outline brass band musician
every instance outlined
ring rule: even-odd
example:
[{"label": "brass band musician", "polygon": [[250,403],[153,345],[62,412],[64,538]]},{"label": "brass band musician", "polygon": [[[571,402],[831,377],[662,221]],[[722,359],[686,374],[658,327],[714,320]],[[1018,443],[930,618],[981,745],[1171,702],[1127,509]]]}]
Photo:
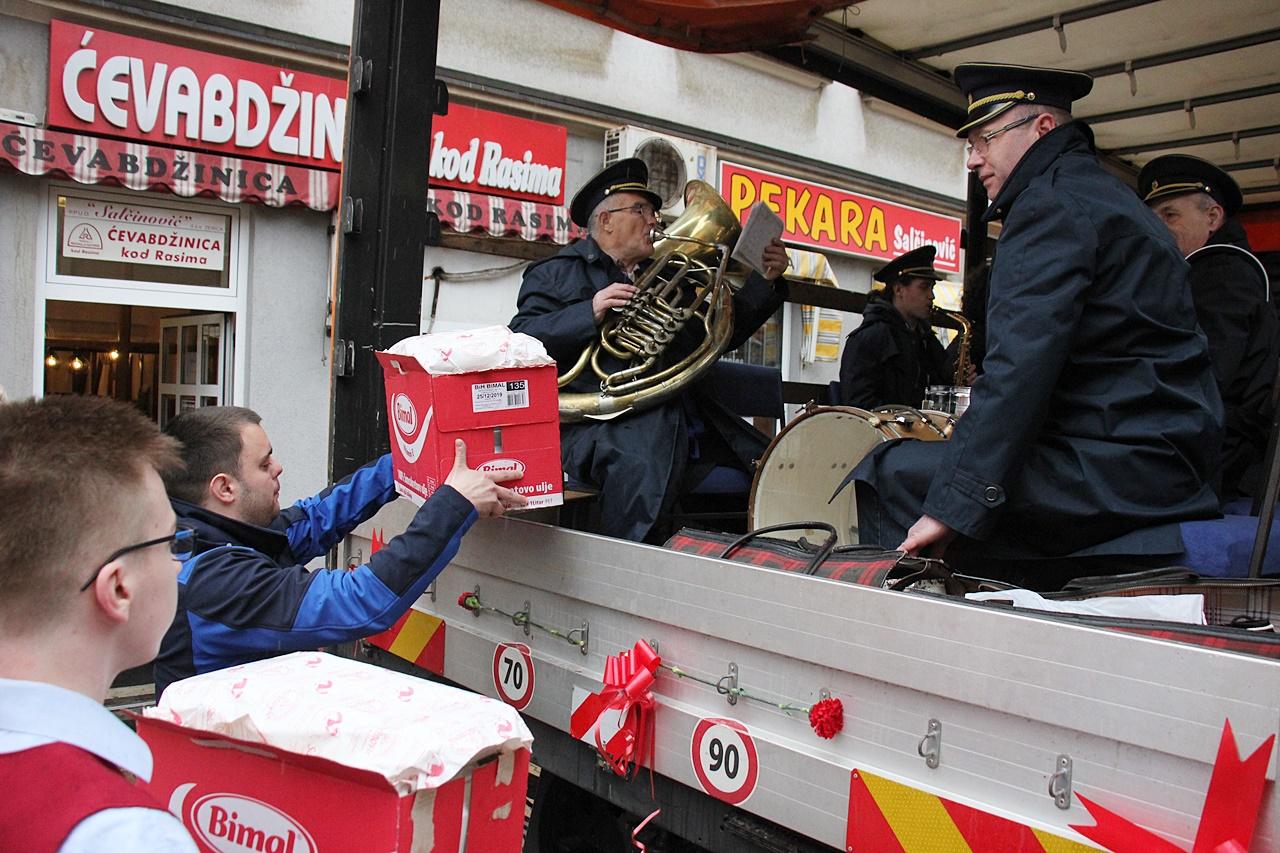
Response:
[{"label": "brass band musician", "polygon": [[902,254],[876,271],[872,277],[883,286],[873,291],[864,310],[861,323],[846,339],[840,366],[840,404],[871,410],[886,405],[920,406],[929,385],[951,384],[953,369],[948,366],[946,353],[929,325],[934,311],[934,283],[944,277],[934,269],[935,246],[927,245]]},{"label": "brass band musician", "polygon": [[1262,464],[1272,416],[1272,392],[1280,349],[1280,329],[1268,299],[1269,283],[1265,268],[1251,251],[1243,228],[1233,215],[1244,201],[1238,185],[1228,174],[1207,161],[1187,155],[1165,155],[1146,163],[1138,178],[1139,194],[1170,230],[1190,265],[1190,290],[1200,325],[1205,333],[1225,413],[1225,425],[1219,493],[1224,502],[1259,491]]},{"label": "brass band musician", "polygon": [[992,203],[984,219],[1004,222],[988,282],[984,371],[949,442],[891,442],[875,448],[854,470],[861,540],[946,559],[959,569],[1004,578],[1034,589],[1052,589],[1073,576],[1128,570],[1182,551],[1178,521],[1216,516],[1218,503],[1208,480],[1217,463],[1223,415],[1203,335],[1198,330],[1182,255],[1168,232],[1129,189],[1100,167],[1089,128],[1069,114],[1071,103],[1089,93],[1093,79],[1079,72],[988,63],[964,63],[955,68],[954,78],[969,99],[968,119],[956,135],[969,141],[968,168],[977,173]]},{"label": "brass band musician", "polygon": [[[611,419],[561,424],[563,468],[572,479],[599,489],[603,533],[636,541],[662,542],[666,537],[665,522],[683,486],[692,485],[714,465],[725,464],[747,470],[767,445],[764,436],[701,392],[696,382],[651,408],[626,413]],[[589,236],[526,268],[511,329],[537,337],[559,364],[562,374],[597,337],[611,310],[623,308],[636,294],[635,282],[645,272],[654,249],[654,232],[662,199],[647,187],[648,167],[637,157],[616,162],[590,179],[574,196],[569,207],[573,223],[588,229]],[[753,273],[733,296],[733,327],[726,348],[739,347],[785,300],[786,286],[781,276],[789,263],[783,245],[777,240],[764,251],[764,275]],[[661,357],[671,365],[693,348],[701,330],[690,324],[683,328]],[[599,379],[589,370],[561,391],[599,391]]]}]

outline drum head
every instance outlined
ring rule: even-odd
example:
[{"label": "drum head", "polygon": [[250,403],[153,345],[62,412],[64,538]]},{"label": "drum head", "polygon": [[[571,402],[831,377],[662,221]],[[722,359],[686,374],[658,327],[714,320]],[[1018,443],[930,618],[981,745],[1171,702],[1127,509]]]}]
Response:
[{"label": "drum head", "polygon": [[[877,418],[870,413],[850,406],[817,409],[792,421],[772,442],[757,468],[749,503],[749,518],[752,530],[775,524],[802,521],[824,521],[836,527],[841,545],[858,544],[855,489],[852,482],[831,502],[832,494],[844,479],[875,446],[893,437],[893,433],[871,423]],[[821,541],[826,534],[819,529],[789,533],[787,538],[803,536]]]}]

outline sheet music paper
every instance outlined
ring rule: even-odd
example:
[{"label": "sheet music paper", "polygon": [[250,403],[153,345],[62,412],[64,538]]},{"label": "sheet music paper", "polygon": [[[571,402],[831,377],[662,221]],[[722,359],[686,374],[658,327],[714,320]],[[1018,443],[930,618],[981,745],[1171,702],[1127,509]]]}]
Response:
[{"label": "sheet music paper", "polygon": [[760,202],[753,206],[732,253],[732,259],[742,262],[763,275],[764,271],[763,251],[773,240],[780,238],[784,229],[783,220],[764,203]]}]

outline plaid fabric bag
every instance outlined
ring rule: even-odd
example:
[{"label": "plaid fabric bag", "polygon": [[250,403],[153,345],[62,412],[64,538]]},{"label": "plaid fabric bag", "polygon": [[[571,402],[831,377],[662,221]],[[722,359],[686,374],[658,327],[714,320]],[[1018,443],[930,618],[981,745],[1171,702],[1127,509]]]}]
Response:
[{"label": "plaid fabric bag", "polygon": [[[822,522],[806,521],[766,527],[745,535],[731,534],[684,528],[672,536],[664,545],[668,549],[724,559],[855,584],[900,590],[920,581],[936,581],[951,595],[967,592],[963,579],[953,575],[942,560],[917,557],[871,545],[836,546],[837,533],[831,525]],[[822,529],[828,534],[822,543],[815,544],[802,537],[797,541],[772,537],[765,534],[798,529]]]}]

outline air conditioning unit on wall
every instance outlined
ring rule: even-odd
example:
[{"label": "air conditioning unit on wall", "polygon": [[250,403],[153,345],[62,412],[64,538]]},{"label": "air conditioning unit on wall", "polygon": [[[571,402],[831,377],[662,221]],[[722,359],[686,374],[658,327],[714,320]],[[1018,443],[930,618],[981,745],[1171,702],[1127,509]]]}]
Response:
[{"label": "air conditioning unit on wall", "polygon": [[627,157],[639,157],[648,165],[650,188],[664,199],[662,212],[670,216],[678,215],[684,208],[682,190],[689,180],[702,180],[715,186],[717,182],[717,170],[716,147],[660,133],[640,127],[627,125],[606,131],[604,165],[607,166]]}]

